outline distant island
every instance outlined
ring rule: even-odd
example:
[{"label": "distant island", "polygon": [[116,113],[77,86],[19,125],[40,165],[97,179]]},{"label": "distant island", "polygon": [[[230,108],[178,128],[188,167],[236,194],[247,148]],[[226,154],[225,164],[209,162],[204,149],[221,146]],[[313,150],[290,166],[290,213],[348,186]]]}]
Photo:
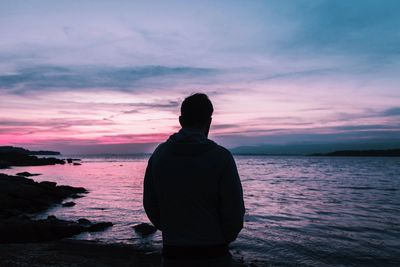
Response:
[{"label": "distant island", "polygon": [[[60,152],[48,151],[31,151],[20,147],[6,146],[0,146],[0,169],[8,168],[14,166],[41,166],[46,165],[65,164],[65,160],[52,157],[38,157],[35,155],[60,155]],[[54,154],[47,154],[52,153]]]},{"label": "distant island", "polygon": [[242,146],[230,148],[231,153],[235,155],[259,156],[352,156],[365,157],[369,156],[382,157],[396,157],[400,156],[399,149],[400,151],[400,139],[385,140],[387,141],[376,140],[369,142],[362,141],[348,142],[316,143],[307,142],[279,144],[262,144],[251,146]]},{"label": "distant island", "polygon": [[21,147],[7,146],[0,146],[0,153],[6,153],[13,152],[28,155],[61,155],[61,153],[56,151],[41,150],[37,151],[32,151]]},{"label": "distant island", "polygon": [[337,151],[326,153],[315,153],[308,156],[337,156],[358,157],[400,157],[400,149],[388,149],[386,150],[345,150]]}]

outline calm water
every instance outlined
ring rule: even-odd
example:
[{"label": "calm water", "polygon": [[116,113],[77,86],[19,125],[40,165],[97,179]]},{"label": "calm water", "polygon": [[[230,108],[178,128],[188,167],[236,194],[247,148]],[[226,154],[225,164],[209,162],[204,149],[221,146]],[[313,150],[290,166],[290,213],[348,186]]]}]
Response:
[{"label": "calm water", "polygon": [[[239,238],[232,246],[232,251],[235,257],[250,263],[257,259],[257,265],[266,266],[400,266],[400,158],[344,158],[237,156],[236,159],[244,190],[246,209],[245,227],[242,231]],[[159,232],[148,238],[138,237],[131,227],[137,223],[148,221],[142,208],[142,183],[147,157],[84,157],[82,166],[53,166],[16,168],[5,172],[12,174],[22,171],[42,173],[42,176],[33,177],[36,181],[48,180],[75,186],[83,186],[91,191],[87,196],[75,200],[76,206],[69,208],[55,207],[42,216],[52,214],[65,219],[77,219],[83,217],[96,221],[112,221],[116,225],[103,233],[83,234],[76,238],[113,242],[133,243],[148,247],[161,248],[161,238]]]}]

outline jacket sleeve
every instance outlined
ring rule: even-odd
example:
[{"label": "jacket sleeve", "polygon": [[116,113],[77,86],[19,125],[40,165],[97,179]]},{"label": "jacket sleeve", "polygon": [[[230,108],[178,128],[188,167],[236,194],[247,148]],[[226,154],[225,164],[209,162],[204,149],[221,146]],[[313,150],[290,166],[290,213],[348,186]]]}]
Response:
[{"label": "jacket sleeve", "polygon": [[146,170],[144,180],[143,201],[143,205],[146,213],[149,219],[152,223],[157,229],[161,230],[160,216],[160,212],[156,191],[154,178],[152,174],[152,157],[150,157]]},{"label": "jacket sleeve", "polygon": [[219,212],[221,220],[221,228],[227,243],[234,241],[239,233],[243,227],[243,222],[245,211],[244,203],[243,198],[242,186],[235,162],[231,154],[229,153],[223,167],[220,179],[219,196],[220,205],[219,208]]}]

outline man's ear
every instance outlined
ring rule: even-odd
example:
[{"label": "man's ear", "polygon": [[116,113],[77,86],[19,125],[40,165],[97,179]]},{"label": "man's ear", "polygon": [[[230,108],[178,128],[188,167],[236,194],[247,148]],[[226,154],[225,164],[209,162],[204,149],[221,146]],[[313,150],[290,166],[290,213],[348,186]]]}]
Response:
[{"label": "man's ear", "polygon": [[184,123],[183,122],[183,117],[181,116],[179,116],[179,122],[182,128],[183,126]]},{"label": "man's ear", "polygon": [[210,117],[207,122],[208,125],[210,126],[212,122],[212,117]]}]

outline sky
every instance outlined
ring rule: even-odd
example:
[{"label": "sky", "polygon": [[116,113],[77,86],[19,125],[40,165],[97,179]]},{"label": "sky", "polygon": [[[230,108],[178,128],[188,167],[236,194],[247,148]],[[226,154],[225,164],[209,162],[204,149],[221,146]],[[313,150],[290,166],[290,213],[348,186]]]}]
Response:
[{"label": "sky", "polygon": [[0,4],[0,145],[22,146],[31,149],[52,149],[67,153],[129,153],[148,152],[179,129],[179,105],[186,96],[196,92],[203,92],[209,95],[215,109],[210,138],[229,148],[267,144],[290,144],[397,141],[400,137],[400,1],[380,0],[326,1],[322,0],[274,1],[68,1],[40,0],[36,1],[2,0]]}]

